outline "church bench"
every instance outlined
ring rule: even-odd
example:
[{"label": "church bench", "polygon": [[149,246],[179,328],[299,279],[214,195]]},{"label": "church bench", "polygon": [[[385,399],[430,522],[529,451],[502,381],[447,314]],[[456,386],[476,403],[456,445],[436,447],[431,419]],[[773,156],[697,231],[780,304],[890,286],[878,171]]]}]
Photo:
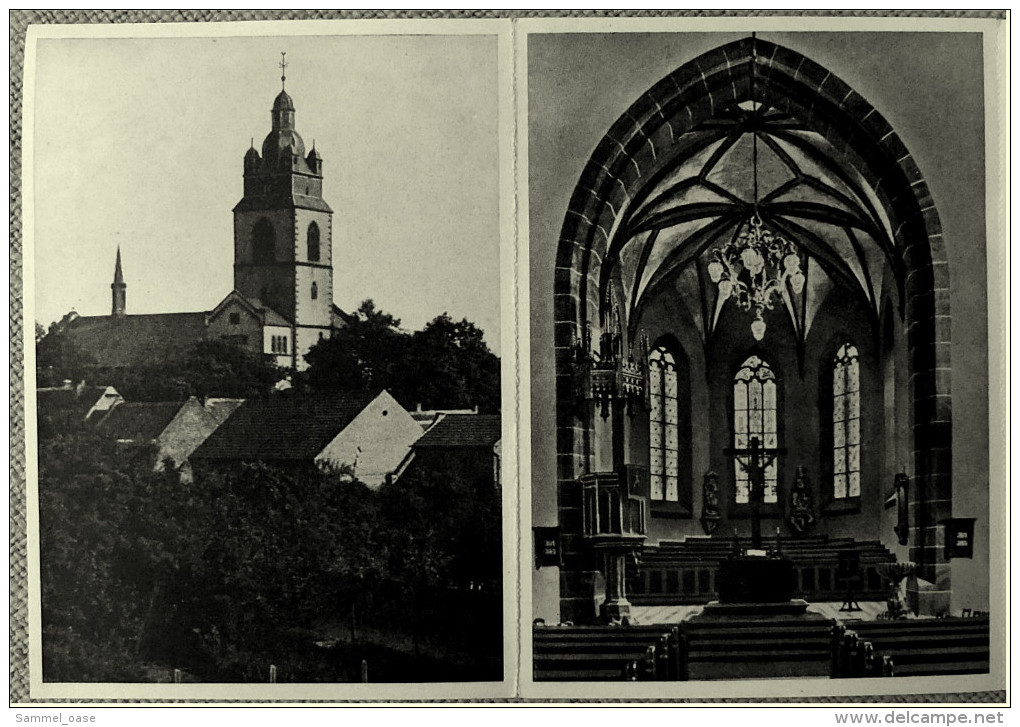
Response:
[{"label": "church bench", "polygon": [[[847,622],[844,626],[846,631],[834,646],[833,675],[838,677],[869,676],[913,676],[947,674],[987,673],[989,669],[990,636],[988,619],[971,617],[864,622]],[[866,667],[849,656],[854,647],[854,640],[873,651],[873,661]]]},{"label": "church bench", "polygon": [[675,627],[661,626],[607,626],[551,627],[536,626],[533,631],[534,677],[536,681],[604,681],[677,679],[679,671],[678,660],[678,640]]},{"label": "church bench", "polygon": [[735,619],[692,621],[681,624],[681,664],[683,679],[723,679],[810,676],[826,676],[829,672],[831,622],[823,619],[781,618],[746,620]]}]

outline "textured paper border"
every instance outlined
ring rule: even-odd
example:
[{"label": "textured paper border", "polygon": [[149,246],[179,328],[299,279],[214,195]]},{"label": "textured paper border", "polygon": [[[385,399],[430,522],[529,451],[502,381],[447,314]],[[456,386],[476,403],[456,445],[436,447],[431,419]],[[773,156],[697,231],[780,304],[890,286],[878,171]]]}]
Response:
[{"label": "textured paper border", "polygon": [[[30,25],[154,23],[209,23],[272,20],[428,19],[613,18],[723,18],[748,17],[780,19],[809,18],[983,18],[1005,20],[1005,11],[572,11],[561,12],[513,11],[134,11],[10,11],[10,237],[10,400],[11,444],[10,535],[10,699],[12,703],[65,703],[70,700],[40,700],[29,691],[28,626],[28,550],[29,526],[26,502],[25,391],[26,354],[31,365],[32,352],[25,350],[21,169],[23,130],[22,90],[26,31]],[[882,703],[945,702],[968,703],[1002,702],[1007,698],[1004,690],[962,693],[845,697],[775,697],[750,700],[738,697],[647,701],[692,701],[711,704],[740,702],[775,703],[806,702],[829,704],[848,702]],[[992,392],[1008,392],[1003,371],[1009,353],[1002,343],[1008,333],[1008,287],[999,287],[997,297],[992,297],[989,331],[997,330],[1002,340],[991,335],[989,355],[999,374],[992,382]],[[510,293],[512,314],[503,321],[512,320],[524,329],[527,319],[527,271],[520,282],[520,260],[527,260],[527,243],[501,252],[504,274],[513,269],[515,278],[501,287]],[[989,222],[989,238],[1008,239],[1008,222],[1004,215],[1008,185],[989,187],[989,205],[998,213],[996,226]],[[1004,179],[1006,173],[999,162],[1008,143],[1008,131],[1002,126],[997,137],[988,139],[988,173]],[[529,407],[524,406],[514,436],[523,433],[516,461],[521,464],[520,481],[527,484],[530,471],[527,456]],[[206,699],[104,698],[81,697],[73,703],[208,703]],[[1000,462],[1008,482],[1008,465],[1004,457],[1008,444],[1008,422],[991,432],[993,462]],[[515,335],[513,347],[507,345],[510,326],[502,326],[504,365],[511,349],[520,361],[528,361],[527,336]],[[340,701],[336,699],[242,699],[218,699],[217,703],[319,703]],[[518,532],[527,532],[530,521],[528,487],[521,487],[526,496],[514,521]],[[519,401],[528,401],[529,389],[526,374],[516,374],[509,385]],[[1000,279],[1005,277],[1009,253],[1003,253],[997,261],[989,254],[989,270],[997,262]],[[513,198],[504,190],[503,212],[517,200],[516,187],[522,171],[515,169]],[[1005,66],[1001,68],[995,92],[1004,99],[1007,87]],[[530,542],[524,537],[520,563],[530,564]],[[521,642],[521,623],[531,624],[524,608],[514,636]],[[566,701],[572,697],[562,692],[551,699],[535,698],[533,702]],[[513,132],[516,154],[519,158],[521,133],[515,124]],[[1008,36],[1004,31],[997,51],[1004,57]],[[434,698],[405,694],[400,701]],[[1004,124],[1009,110],[1000,106],[999,119]],[[530,606],[530,583],[522,595]],[[516,35],[515,23],[510,23],[511,38]],[[515,62],[512,87],[519,72]],[[1002,596],[1008,592],[1004,573]],[[520,668],[530,671],[530,658]],[[514,698],[483,701],[520,701]],[[600,700],[617,704],[625,700]],[[504,395],[509,387],[504,376]]]}]

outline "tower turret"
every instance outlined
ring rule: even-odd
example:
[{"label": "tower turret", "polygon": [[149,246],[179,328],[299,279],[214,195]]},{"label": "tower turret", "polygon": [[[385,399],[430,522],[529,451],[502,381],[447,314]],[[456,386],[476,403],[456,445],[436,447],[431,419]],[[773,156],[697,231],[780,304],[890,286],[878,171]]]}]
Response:
[{"label": "tower turret", "polygon": [[114,279],[111,285],[112,295],[112,311],[111,315],[117,317],[123,317],[126,313],[126,284],[123,277],[120,248],[118,245],[116,256]]}]

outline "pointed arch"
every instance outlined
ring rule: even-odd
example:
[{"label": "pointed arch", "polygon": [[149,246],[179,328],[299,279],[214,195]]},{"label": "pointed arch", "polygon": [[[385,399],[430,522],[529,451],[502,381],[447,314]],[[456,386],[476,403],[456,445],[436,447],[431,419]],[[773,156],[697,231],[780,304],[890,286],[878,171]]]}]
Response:
[{"label": "pointed arch", "polygon": [[[952,416],[950,379],[936,371],[950,369],[949,272],[940,219],[925,180],[908,149],[880,112],[850,86],[818,64],[793,50],[759,39],[746,38],[712,50],[680,66],[641,96],[610,128],[586,163],[571,197],[560,233],[554,278],[559,508],[565,514],[577,509],[570,486],[590,456],[589,424],[578,402],[573,372],[577,340],[583,340],[586,326],[598,322],[602,282],[612,278],[602,268],[618,263],[622,229],[651,183],[657,183],[678,154],[688,153],[703,125],[740,102],[760,102],[789,115],[827,141],[837,162],[860,178],[891,230],[893,267],[902,296],[910,374],[913,417],[913,491],[919,493],[908,558],[918,564],[918,575],[932,583],[949,584],[948,563],[936,532],[940,520],[952,514]],[[757,79],[752,89],[750,81],[752,65]]]},{"label": "pointed arch", "polygon": [[320,262],[320,230],[317,223],[313,220],[308,226],[306,238],[307,238],[307,259],[312,262]]}]

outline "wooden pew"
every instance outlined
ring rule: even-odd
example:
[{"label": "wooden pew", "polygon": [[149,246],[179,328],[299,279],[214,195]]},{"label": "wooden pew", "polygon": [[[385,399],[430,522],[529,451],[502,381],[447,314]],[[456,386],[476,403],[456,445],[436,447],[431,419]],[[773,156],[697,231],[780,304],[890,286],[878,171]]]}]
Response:
[{"label": "wooden pew", "polygon": [[535,626],[533,632],[534,681],[608,681],[675,680],[679,678],[679,640],[676,626],[661,625],[653,626]]},{"label": "wooden pew", "polygon": [[[989,619],[984,616],[965,618],[911,619],[890,621],[846,622],[842,639],[834,638],[833,665],[833,676],[837,678],[864,676],[910,676],[985,673],[989,672],[990,646]],[[873,652],[872,662],[866,667],[850,656],[855,640],[861,650],[866,643]]]},{"label": "wooden pew", "polygon": [[831,621],[825,619],[807,620],[801,618],[778,617],[766,619],[693,620],[680,625],[682,679],[724,679],[826,676],[830,673],[830,657]]}]

